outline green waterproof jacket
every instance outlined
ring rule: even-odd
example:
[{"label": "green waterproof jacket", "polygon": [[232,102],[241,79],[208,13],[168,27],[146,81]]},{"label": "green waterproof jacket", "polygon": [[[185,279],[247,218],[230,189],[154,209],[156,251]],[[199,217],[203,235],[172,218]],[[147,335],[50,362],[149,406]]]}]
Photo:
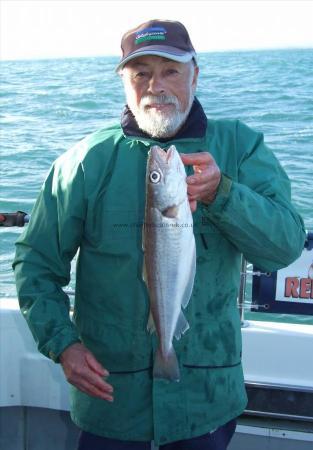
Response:
[{"label": "green waterproof jacket", "polygon": [[[266,271],[273,271],[289,264],[300,255],[306,237],[302,221],[290,203],[290,182],[274,155],[263,142],[263,136],[238,121],[208,121],[202,136],[178,137],[160,145],[165,148],[174,143],[179,152],[189,153],[207,151],[213,155],[223,174],[216,198],[209,206],[200,203],[193,217],[197,256],[196,279],[191,299],[185,312],[190,328],[180,340],[173,343],[180,363],[181,381],[177,383],[152,378],[153,357],[157,344],[157,337],[148,333],[146,328],[149,314],[149,300],[142,276],[142,227],[145,199],[145,173],[148,149],[155,141],[146,137],[127,135],[120,125],[101,130],[91,135],[56,160],[44,184],[32,214],[30,224],[18,240],[14,264],[18,294],[22,312],[36,340],[40,352],[57,362],[62,351],[72,343],[82,341],[110,373],[109,382],[114,386],[114,402],[110,403],[87,395],[73,387],[71,393],[71,413],[73,421],[81,428],[95,434],[122,440],[154,441],[158,444],[189,438],[209,432],[242,413],[247,403],[241,363],[241,333],[237,302],[241,253],[248,260]],[[76,294],[73,321],[69,318],[69,299],[61,288],[69,283],[71,261],[79,248],[76,274]]]}]

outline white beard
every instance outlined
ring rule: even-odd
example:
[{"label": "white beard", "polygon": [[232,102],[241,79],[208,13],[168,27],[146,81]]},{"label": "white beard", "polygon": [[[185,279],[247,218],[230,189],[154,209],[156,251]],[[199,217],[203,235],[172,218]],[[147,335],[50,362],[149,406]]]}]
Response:
[{"label": "white beard", "polygon": [[[168,96],[164,95],[158,96],[149,95],[142,97],[139,107],[136,104],[132,97],[126,93],[128,105],[134,115],[140,129],[142,130],[152,137],[157,138],[165,138],[174,136],[185,121],[190,111],[195,96],[190,91],[189,102],[185,111],[181,111],[181,106],[176,96]],[[152,103],[165,104],[169,103],[175,105],[175,110],[173,113],[165,112],[153,109],[146,109],[145,106]]]}]

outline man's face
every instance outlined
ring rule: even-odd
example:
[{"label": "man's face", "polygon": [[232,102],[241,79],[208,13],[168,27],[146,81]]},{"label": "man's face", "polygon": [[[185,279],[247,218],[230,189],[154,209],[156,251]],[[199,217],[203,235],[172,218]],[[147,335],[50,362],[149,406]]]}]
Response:
[{"label": "man's face", "polygon": [[191,108],[197,81],[198,69],[192,62],[186,63],[181,63],[173,61],[157,56],[143,56],[130,61],[124,67],[122,73],[127,101],[128,105],[135,117],[139,127],[153,137],[164,138],[173,136],[183,124],[187,117]]}]

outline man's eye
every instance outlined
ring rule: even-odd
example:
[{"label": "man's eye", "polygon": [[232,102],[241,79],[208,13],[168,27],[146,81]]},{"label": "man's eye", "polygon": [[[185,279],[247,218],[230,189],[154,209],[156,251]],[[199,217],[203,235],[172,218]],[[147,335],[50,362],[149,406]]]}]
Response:
[{"label": "man's eye", "polygon": [[148,76],[147,72],[139,72],[135,74],[135,78],[140,79]]},{"label": "man's eye", "polygon": [[178,70],[174,69],[167,69],[166,74],[169,75],[174,75],[178,73]]}]

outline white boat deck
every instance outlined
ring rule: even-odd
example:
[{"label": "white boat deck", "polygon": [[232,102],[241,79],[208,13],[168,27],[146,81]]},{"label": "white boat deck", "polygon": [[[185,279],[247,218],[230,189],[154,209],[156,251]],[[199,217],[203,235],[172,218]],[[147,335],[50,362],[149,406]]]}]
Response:
[{"label": "white boat deck", "polygon": [[313,390],[313,359],[312,355],[313,341],[313,325],[257,321],[246,321],[246,327],[242,328],[243,348],[243,365],[246,382],[282,386],[309,390]]}]

